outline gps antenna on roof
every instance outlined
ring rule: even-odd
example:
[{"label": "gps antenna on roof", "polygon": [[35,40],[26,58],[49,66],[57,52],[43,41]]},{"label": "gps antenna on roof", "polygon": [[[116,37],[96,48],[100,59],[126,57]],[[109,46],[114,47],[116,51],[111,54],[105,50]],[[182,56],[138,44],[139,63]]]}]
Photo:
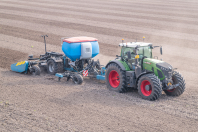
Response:
[{"label": "gps antenna on roof", "polygon": [[122,45],[124,43],[124,39],[122,39]]},{"label": "gps antenna on roof", "polygon": [[143,37],[143,43],[145,38],[146,37]]},{"label": "gps antenna on roof", "polygon": [[45,37],[48,37],[48,35],[43,35],[40,37],[44,37],[45,50],[46,53],[46,41]]}]

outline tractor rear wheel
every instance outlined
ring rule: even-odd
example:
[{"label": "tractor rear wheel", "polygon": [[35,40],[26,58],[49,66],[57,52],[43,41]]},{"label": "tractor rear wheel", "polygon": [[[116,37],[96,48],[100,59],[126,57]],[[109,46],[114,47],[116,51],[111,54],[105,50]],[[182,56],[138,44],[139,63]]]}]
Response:
[{"label": "tractor rear wheel", "polygon": [[138,82],[138,92],[143,99],[149,100],[153,101],[157,99],[161,96],[162,92],[162,86],[160,81],[157,76],[156,76],[153,74],[145,74],[147,75],[143,75],[142,78],[141,76]]},{"label": "tractor rear wheel", "polygon": [[81,85],[83,81],[83,77],[79,74],[74,74],[73,77],[73,79],[72,79],[75,84],[77,84]]},{"label": "tractor rear wheel", "polygon": [[185,88],[185,81],[181,74],[178,72],[174,71],[172,78],[173,82],[173,84],[179,84],[179,86],[171,90],[165,90],[163,91],[167,94],[165,95],[174,96],[178,96],[182,94],[184,92]]},{"label": "tractor rear wheel", "polygon": [[63,63],[61,62],[55,62],[54,60],[50,59],[47,63],[47,71],[49,74],[54,75],[59,72],[63,71]]},{"label": "tractor rear wheel", "polygon": [[35,65],[32,66],[31,74],[34,75],[40,75],[41,71],[39,66]]},{"label": "tractor rear wheel", "polygon": [[125,92],[127,91],[126,82],[125,71],[122,70],[117,64],[113,63],[109,65],[108,66],[106,70],[106,74],[105,76],[107,88],[110,90],[118,92]]}]

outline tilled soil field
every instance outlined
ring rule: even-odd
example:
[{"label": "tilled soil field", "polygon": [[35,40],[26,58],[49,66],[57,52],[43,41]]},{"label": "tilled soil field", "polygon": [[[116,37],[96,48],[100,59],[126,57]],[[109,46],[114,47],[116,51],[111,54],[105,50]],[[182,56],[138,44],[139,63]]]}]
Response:
[{"label": "tilled soil field", "polygon": [[[90,131],[94,132],[103,131],[107,132],[124,131],[128,132],[135,131],[197,131],[198,127],[198,89],[197,85],[198,75],[197,69],[198,61],[198,25],[198,1],[171,0],[167,1],[149,0],[142,0],[138,1],[130,0],[118,0],[114,1],[110,0],[66,0],[68,1],[59,0],[55,1],[51,0],[0,0],[0,131],[4,132],[45,131]],[[159,53],[159,49],[154,49],[154,55],[169,63],[179,71],[184,77],[186,81],[186,90],[180,97],[172,97],[166,96],[164,92],[161,97],[155,101],[148,101],[141,99],[136,89],[124,94],[112,92],[108,90],[104,82],[93,79],[85,78],[82,85],[74,85],[71,80],[68,82],[63,78],[60,83],[55,76],[49,75],[44,71],[40,76],[34,76],[21,74],[10,71],[10,64],[27,59],[29,53],[37,56],[44,53],[44,49],[43,38],[40,36],[46,34],[50,37],[47,38],[47,51],[54,51],[62,53],[61,48],[61,37],[82,36],[89,36],[98,38],[100,46],[100,54],[94,59],[100,59],[101,64],[105,65],[110,60],[114,59],[120,52],[119,44],[123,38],[127,41],[142,41],[142,37],[145,36],[145,42],[150,42],[154,44],[163,46],[163,57]]]}]

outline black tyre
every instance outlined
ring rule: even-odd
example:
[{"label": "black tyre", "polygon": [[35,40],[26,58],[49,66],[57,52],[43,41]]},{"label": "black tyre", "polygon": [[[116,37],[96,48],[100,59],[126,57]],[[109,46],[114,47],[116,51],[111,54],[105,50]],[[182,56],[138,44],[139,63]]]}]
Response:
[{"label": "black tyre", "polygon": [[107,88],[110,90],[118,92],[124,92],[128,91],[126,86],[126,82],[125,71],[124,71],[115,63],[111,63],[113,64],[109,64],[106,70],[106,74],[105,76]]},{"label": "black tyre", "polygon": [[31,70],[31,74],[34,75],[40,75],[41,71],[39,66],[35,65],[33,65]]},{"label": "black tyre", "polygon": [[144,75],[141,77],[140,78],[138,81],[138,92],[143,99],[150,100],[152,101],[157,99],[161,96],[162,92],[162,86],[160,81],[157,76],[156,76],[153,74],[147,74],[145,75]]},{"label": "black tyre", "polygon": [[182,94],[184,92],[185,88],[185,81],[181,74],[178,72],[174,71],[172,78],[173,82],[173,84],[179,84],[179,86],[171,90],[165,90],[163,91],[167,94],[165,95],[174,96],[178,96]]},{"label": "black tyre", "polygon": [[79,74],[74,74],[73,77],[73,79],[72,79],[75,84],[77,84],[81,85],[83,81],[83,77]]},{"label": "black tyre", "polygon": [[55,62],[55,61],[51,59],[51,61],[50,59],[47,63],[47,72],[52,75],[54,75],[59,72],[62,72],[63,70],[63,63],[61,62]]}]

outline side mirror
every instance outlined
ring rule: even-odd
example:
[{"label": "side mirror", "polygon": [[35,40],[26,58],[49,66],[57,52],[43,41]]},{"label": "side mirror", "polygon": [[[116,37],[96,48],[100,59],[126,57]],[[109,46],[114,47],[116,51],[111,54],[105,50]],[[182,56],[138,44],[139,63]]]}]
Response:
[{"label": "side mirror", "polygon": [[161,45],[160,50],[161,56],[162,54],[162,47]]},{"label": "side mirror", "polygon": [[128,59],[131,59],[131,52],[129,50],[127,53]]}]

